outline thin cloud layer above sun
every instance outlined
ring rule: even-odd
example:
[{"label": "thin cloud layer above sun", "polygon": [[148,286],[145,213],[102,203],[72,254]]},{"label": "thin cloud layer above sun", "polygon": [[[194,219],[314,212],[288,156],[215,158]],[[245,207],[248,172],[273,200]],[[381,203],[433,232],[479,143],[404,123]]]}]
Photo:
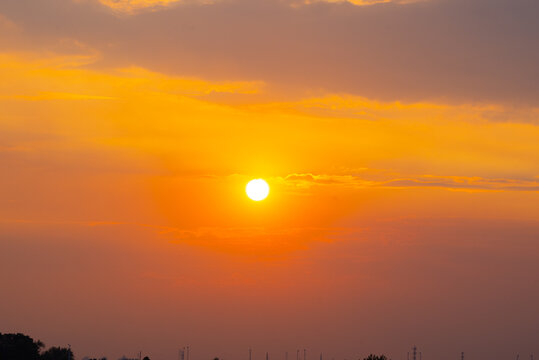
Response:
[{"label": "thin cloud layer above sun", "polygon": [[[171,6],[183,4],[211,4],[217,1],[227,1],[225,0],[97,0],[101,4],[117,12],[134,15],[143,11],[152,11],[165,10]],[[426,0],[304,0],[303,4],[307,5],[321,2],[330,3],[348,3],[357,6],[366,6],[387,3],[404,4],[408,4],[420,1],[428,1]],[[291,0],[291,4],[296,6],[299,5],[295,0]]]},{"label": "thin cloud layer above sun", "polygon": [[357,6],[368,6],[380,4],[394,3],[395,4],[409,4],[417,2],[429,1],[431,0],[305,0],[304,4],[312,4],[324,2],[327,3],[348,3]]},{"label": "thin cloud layer above sun", "polygon": [[[259,82],[210,82],[198,79],[168,77],[145,69],[134,67],[115,69],[106,72],[92,71],[81,67],[98,60],[95,56],[77,55],[26,53],[20,54],[16,53],[0,54],[0,72],[4,80],[0,87],[0,99],[40,100],[61,99],[69,100],[98,99],[117,99],[120,93],[129,89],[143,89],[150,94],[184,95],[199,96],[215,93],[256,94],[264,85]],[[99,94],[83,94],[89,92],[99,92]]]},{"label": "thin cloud layer above sun", "polygon": [[[210,4],[220,0],[96,0],[100,3],[116,11],[134,14],[142,10],[163,10],[170,6],[181,4],[197,3],[200,4]],[[427,0],[305,0],[303,4],[313,4],[318,2],[335,3],[349,3],[358,6],[365,6],[385,3],[406,4],[422,1],[429,1]]]},{"label": "thin cloud layer above sun", "polygon": [[192,3],[203,4],[210,4],[216,0],[97,0],[103,5],[115,11],[128,14],[135,14],[142,11],[152,11],[163,10],[171,6],[182,4],[188,4]]},{"label": "thin cloud layer above sun", "polygon": [[[192,6],[183,2],[167,3],[163,11],[144,11],[135,16],[119,17],[90,1],[57,0],[50,3],[21,0],[0,3],[0,13],[24,32],[12,43],[15,48],[31,42],[35,47],[51,47],[60,39],[71,38],[96,50],[103,56],[97,67],[121,68],[133,65],[169,75],[220,80],[262,81],[277,87],[281,93],[311,93],[315,91],[350,94],[383,101],[471,103],[494,103],[538,105],[539,83],[536,65],[539,61],[539,51],[535,45],[539,30],[532,15],[539,10],[537,2],[521,0],[516,1],[462,0],[417,2],[404,5],[343,6],[327,2],[318,6],[291,7],[290,3],[276,0],[258,1],[218,1],[209,6]],[[134,9],[139,6],[154,6],[154,2],[119,2],[120,6]],[[94,31],[94,24],[99,24],[99,31]]]}]

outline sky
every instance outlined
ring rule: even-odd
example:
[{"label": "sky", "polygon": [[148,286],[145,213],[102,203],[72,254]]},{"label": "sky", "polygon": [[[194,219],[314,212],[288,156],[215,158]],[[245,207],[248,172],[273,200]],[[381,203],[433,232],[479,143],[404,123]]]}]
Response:
[{"label": "sky", "polygon": [[[0,332],[23,332],[51,346],[71,345],[78,360],[85,356],[134,357],[141,351],[153,360],[177,359],[179,347],[191,345],[191,360],[247,360],[250,346],[255,360],[284,360],[286,351],[292,360],[297,349],[307,349],[307,359],[359,360],[371,353],[385,354],[393,360],[404,360],[415,344],[425,360],[479,359],[500,360],[539,356],[539,155],[539,1],[530,0],[0,0]],[[265,201],[253,202],[244,193],[248,180],[265,178],[271,193]]]}]

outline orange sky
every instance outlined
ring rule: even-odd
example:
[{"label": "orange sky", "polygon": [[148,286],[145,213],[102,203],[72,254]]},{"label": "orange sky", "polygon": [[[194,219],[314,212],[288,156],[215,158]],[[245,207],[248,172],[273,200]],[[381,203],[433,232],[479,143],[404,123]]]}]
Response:
[{"label": "orange sky", "polygon": [[[78,360],[85,356],[133,356],[141,350],[153,359],[175,359],[179,346],[192,345],[192,359],[246,359],[249,345],[258,360],[268,351],[273,360],[307,347],[310,358],[358,359],[374,351],[401,360],[415,343],[427,359],[457,359],[462,350],[475,359],[500,359],[538,352],[539,248],[539,83],[537,68],[538,4],[524,0],[327,1],[257,0],[180,1],[170,0],[49,0],[40,2],[7,0],[0,3],[0,234],[0,332],[24,332],[51,345],[71,344]],[[270,197],[260,203],[245,197],[245,185],[252,178],[264,178],[271,187]]]}]

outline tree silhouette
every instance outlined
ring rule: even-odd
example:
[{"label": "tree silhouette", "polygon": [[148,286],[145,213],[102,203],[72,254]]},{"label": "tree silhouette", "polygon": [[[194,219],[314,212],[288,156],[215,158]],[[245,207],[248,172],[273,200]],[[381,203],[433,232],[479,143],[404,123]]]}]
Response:
[{"label": "tree silhouette", "polygon": [[383,355],[378,355],[370,354],[369,356],[363,359],[364,360],[387,360],[387,358],[386,356],[382,354]]},{"label": "tree silhouette", "polygon": [[30,337],[21,333],[13,334],[0,334],[0,359],[5,360],[38,360],[40,356],[39,354],[44,345],[41,341],[35,341]]},{"label": "tree silhouette", "polygon": [[72,352],[71,349],[67,348],[55,347],[51,347],[46,351],[41,354],[40,360],[74,360],[74,357]]}]

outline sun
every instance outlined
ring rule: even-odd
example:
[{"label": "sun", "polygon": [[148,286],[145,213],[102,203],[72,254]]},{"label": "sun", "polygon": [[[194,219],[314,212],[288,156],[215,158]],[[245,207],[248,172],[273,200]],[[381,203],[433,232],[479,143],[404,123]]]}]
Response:
[{"label": "sun", "polygon": [[265,180],[261,179],[254,179],[249,182],[246,187],[246,191],[247,195],[251,200],[258,201],[264,200],[268,196],[269,192],[269,185]]}]

